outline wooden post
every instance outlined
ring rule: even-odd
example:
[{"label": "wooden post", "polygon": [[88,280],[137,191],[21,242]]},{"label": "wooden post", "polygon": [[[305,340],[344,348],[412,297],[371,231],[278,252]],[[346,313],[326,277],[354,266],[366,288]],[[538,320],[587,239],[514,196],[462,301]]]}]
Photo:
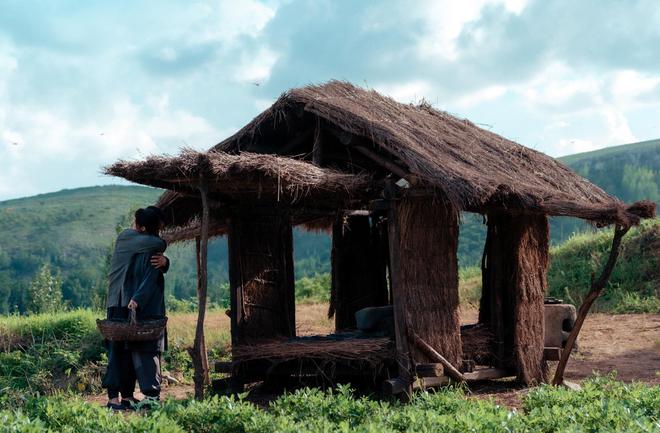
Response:
[{"label": "wooden post", "polygon": [[207,299],[207,268],[208,246],[209,219],[208,186],[205,179],[201,177],[199,188],[202,204],[202,220],[200,237],[197,240],[198,284],[198,314],[196,326],[194,345],[189,351],[192,358],[194,370],[194,378],[195,398],[200,400],[204,398],[205,388],[209,381],[209,377],[208,358],[205,344],[204,327]]},{"label": "wooden post", "polygon": [[316,116],[316,126],[314,136],[313,148],[312,153],[312,159],[314,164],[321,167],[322,161],[323,144],[322,135],[322,130],[320,126],[320,117]]},{"label": "wooden post", "polygon": [[616,226],[609,257],[598,279],[594,281],[594,276],[592,275],[591,289],[585,298],[579,309],[576,321],[570,333],[563,351],[553,379],[553,385],[559,385],[563,383],[563,376],[567,363],[584,321],[592,305],[602,292],[610,277],[619,255],[622,237],[628,232],[629,227],[624,227]]},{"label": "wooden post", "polygon": [[295,336],[295,292],[293,266],[292,226],[290,217],[286,215],[260,216],[241,214],[230,219],[228,238],[229,252],[229,269],[231,304],[232,345],[238,345],[261,339]]},{"label": "wooden post", "polygon": [[495,347],[494,360],[497,367],[516,371],[518,380],[528,384],[546,382],[547,366],[544,360],[544,298],[547,287],[547,276],[549,245],[548,217],[536,215],[489,214],[487,238],[482,265],[482,299],[480,305],[480,322],[489,327],[495,336]]},{"label": "wooden post", "polygon": [[388,301],[386,274],[386,263],[379,249],[383,247],[378,231],[370,226],[369,216],[349,216],[339,215],[333,226],[332,243],[332,286],[329,316],[335,315],[335,330],[352,329],[356,328],[355,313],[362,308],[387,305]]},{"label": "wooden post", "polygon": [[412,394],[412,385],[413,379],[412,370],[412,365],[410,357],[407,333],[405,302],[401,278],[400,228],[399,226],[398,209],[395,202],[391,202],[388,218],[388,238],[389,242],[391,290],[395,327],[395,334],[396,354],[399,372],[398,387],[392,387],[393,392],[403,392],[409,398]]}]

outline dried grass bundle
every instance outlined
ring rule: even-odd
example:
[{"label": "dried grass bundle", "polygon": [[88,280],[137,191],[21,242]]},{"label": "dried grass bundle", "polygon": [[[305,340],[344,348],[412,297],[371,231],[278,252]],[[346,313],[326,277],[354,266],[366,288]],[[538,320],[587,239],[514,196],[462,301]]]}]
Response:
[{"label": "dried grass bundle", "polygon": [[394,344],[389,338],[354,338],[342,340],[324,339],[312,339],[303,338],[299,339],[271,341],[263,341],[250,345],[235,346],[232,353],[234,361],[245,361],[259,359],[266,359],[289,360],[305,358],[313,358],[331,361],[352,360],[374,363],[379,363],[394,358]]}]

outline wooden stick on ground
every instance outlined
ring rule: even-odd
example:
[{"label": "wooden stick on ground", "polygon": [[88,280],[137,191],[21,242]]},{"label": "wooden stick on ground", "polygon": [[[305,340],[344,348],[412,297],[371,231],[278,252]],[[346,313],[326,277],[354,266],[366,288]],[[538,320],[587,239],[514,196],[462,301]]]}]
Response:
[{"label": "wooden stick on ground", "polygon": [[592,305],[602,292],[608,281],[615,265],[620,251],[621,241],[623,237],[628,231],[630,227],[624,227],[616,225],[609,257],[598,279],[595,281],[592,274],[591,289],[580,306],[574,326],[570,333],[563,351],[552,382],[555,386],[563,383],[564,372],[569,358],[584,321]]},{"label": "wooden stick on ground", "polygon": [[451,363],[420,337],[415,333],[413,333],[414,342],[425,354],[434,360],[442,364],[444,367],[446,374],[452,378],[459,381],[465,381],[465,378],[462,373],[455,368]]}]

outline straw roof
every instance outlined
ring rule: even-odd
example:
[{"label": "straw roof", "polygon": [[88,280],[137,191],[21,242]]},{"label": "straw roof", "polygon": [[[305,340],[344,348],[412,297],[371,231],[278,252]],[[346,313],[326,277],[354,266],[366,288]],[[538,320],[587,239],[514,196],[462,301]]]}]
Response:
[{"label": "straw roof", "polygon": [[[647,200],[628,206],[550,157],[481,128],[471,122],[437,110],[423,102],[417,105],[399,103],[372,90],[366,90],[341,81],[331,81],[326,84],[293,89],[285,93],[269,108],[232,136],[205,153],[187,150],[177,157],[152,157],[140,162],[121,161],[107,168],[106,173],[140,183],[169,189],[157,203],[168,215],[170,240],[190,239],[199,231],[196,217],[201,213],[197,190],[200,174],[208,179],[212,197],[223,204],[256,202],[278,204],[346,209],[350,200],[358,204],[354,209],[365,208],[365,203],[381,196],[382,180],[405,178],[411,186],[406,193],[437,194],[460,210],[484,213],[496,211],[536,213],[579,217],[600,225],[618,224],[631,225],[655,214],[655,204]],[[223,213],[216,210],[211,232],[218,234],[224,231],[224,222],[216,218]],[[313,216],[308,215],[297,221],[310,221]]]},{"label": "straw roof", "polygon": [[330,126],[372,144],[374,152],[393,165],[401,168],[410,180],[440,188],[457,209],[480,212],[496,208],[519,209],[553,215],[573,216],[590,220],[602,225],[617,223],[628,225],[637,223],[639,218],[653,215],[655,206],[652,202],[641,202],[630,208],[548,155],[523,146],[465,120],[435,109],[426,103],[415,105],[399,103],[372,90],[366,90],[341,81],[331,81],[326,84],[293,89],[285,93],[269,108],[235,134],[219,144],[213,149],[226,152],[255,151],[271,153],[292,152],[277,146],[283,136],[293,135],[292,125],[299,129]]}]

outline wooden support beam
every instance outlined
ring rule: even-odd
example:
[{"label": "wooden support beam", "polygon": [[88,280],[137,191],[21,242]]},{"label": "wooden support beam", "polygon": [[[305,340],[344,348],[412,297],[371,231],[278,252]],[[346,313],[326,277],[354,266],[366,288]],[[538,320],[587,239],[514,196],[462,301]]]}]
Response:
[{"label": "wooden support beam", "polygon": [[562,349],[558,347],[545,347],[544,350],[544,359],[547,361],[559,361],[561,358],[562,353]]},{"label": "wooden support beam", "polygon": [[412,394],[412,381],[411,365],[407,334],[405,304],[400,268],[401,262],[400,241],[400,231],[399,220],[396,206],[390,206],[388,220],[388,234],[390,262],[390,283],[395,326],[396,355],[399,368],[399,379],[403,384],[401,392],[409,396]]},{"label": "wooden support beam", "polygon": [[373,143],[361,137],[357,137],[347,131],[327,124],[327,121],[323,127],[331,134],[343,145],[350,149],[354,149],[366,157],[373,162],[387,170],[402,178],[408,177],[410,173],[390,159],[377,153],[371,149]]},{"label": "wooden support beam", "polygon": [[417,377],[439,377],[444,375],[444,367],[442,363],[419,363],[415,365],[415,372]]},{"label": "wooden support beam", "polygon": [[312,155],[312,159],[315,165],[320,166],[322,165],[323,142],[322,137],[322,131],[320,125],[320,119],[317,115],[316,129],[315,127],[313,146]]},{"label": "wooden support beam", "polygon": [[394,174],[402,178],[406,178],[411,174],[396,164],[392,161],[385,158],[364,146],[353,146],[351,147],[369,158],[378,164],[390,171]]},{"label": "wooden support beam", "polygon": [[513,373],[509,370],[496,368],[486,368],[482,369],[479,369],[469,373],[462,373],[466,381],[474,381],[489,380],[498,379],[506,377],[515,376],[515,373]]},{"label": "wooden support beam", "polygon": [[417,379],[413,385],[413,389],[424,389],[438,387],[447,385],[451,383],[451,378],[447,376],[440,376],[438,377],[422,377]]},{"label": "wooden support beam", "polygon": [[199,189],[202,202],[202,212],[201,233],[196,243],[197,247],[198,275],[198,314],[196,326],[194,345],[189,350],[193,363],[194,371],[194,380],[195,398],[200,400],[204,398],[205,388],[209,383],[209,376],[208,357],[205,344],[204,325],[206,311],[207,297],[207,265],[209,230],[209,223],[210,217],[208,195],[208,186],[205,178],[201,177],[199,185]]},{"label": "wooden support beam", "polygon": [[456,380],[461,381],[465,381],[465,376],[461,373],[445,358],[426,342],[417,335],[413,333],[414,342],[428,357],[442,364],[448,376]]},{"label": "wooden support beam", "polygon": [[553,379],[553,385],[559,385],[563,383],[563,377],[565,368],[579,333],[589,311],[596,299],[600,296],[610,277],[619,255],[622,237],[629,231],[629,227],[616,226],[609,257],[598,279],[594,281],[594,276],[592,275],[591,289],[580,306],[575,323],[571,331],[567,340]]},{"label": "wooden support beam", "polygon": [[389,395],[395,395],[403,393],[407,393],[410,394],[412,387],[410,382],[408,378],[403,378],[399,377],[393,379],[385,380],[382,385],[382,390],[384,394]]}]

